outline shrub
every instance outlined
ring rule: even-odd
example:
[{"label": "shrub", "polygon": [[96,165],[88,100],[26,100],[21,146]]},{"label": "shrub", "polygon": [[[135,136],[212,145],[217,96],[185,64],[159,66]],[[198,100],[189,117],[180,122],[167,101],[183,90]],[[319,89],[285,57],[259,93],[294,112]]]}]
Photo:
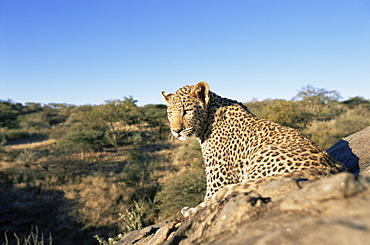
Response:
[{"label": "shrub", "polygon": [[30,136],[28,132],[24,130],[20,129],[10,129],[5,131],[5,136],[7,140],[13,140],[29,138]]},{"label": "shrub", "polygon": [[51,117],[47,118],[48,123],[51,125],[56,125],[62,123],[64,123],[67,119],[68,117],[65,115],[56,115],[52,116],[49,116]]},{"label": "shrub", "polygon": [[170,179],[165,182],[161,191],[156,194],[155,198],[155,202],[159,212],[159,219],[173,219],[181,216],[180,212],[182,208],[186,206],[193,207],[203,201],[206,189],[206,178],[204,168],[203,160],[199,143],[195,138],[193,138],[180,148],[175,157],[176,164],[182,169],[178,172]]},{"label": "shrub", "polygon": [[75,123],[69,130],[66,135],[63,139],[57,142],[57,145],[61,148],[65,148],[79,151],[85,154],[89,152],[96,151],[100,150],[105,143],[106,145],[105,134],[105,129],[99,129],[88,126],[81,123]]},{"label": "shrub", "polygon": [[125,166],[125,172],[126,174],[123,180],[127,187],[136,187],[140,185],[141,186],[140,184],[139,184],[144,176],[143,175],[143,169],[137,164],[129,164]]},{"label": "shrub", "polygon": [[194,207],[202,202],[205,194],[206,188],[205,174],[203,169],[197,168],[199,169],[185,169],[177,174],[173,179],[166,183],[161,191],[156,195],[155,200],[159,211],[159,215],[160,219],[172,219],[179,218],[181,209],[186,206],[190,207]]},{"label": "shrub", "polygon": [[24,166],[29,167],[37,160],[37,153],[33,150],[26,149],[22,151],[17,158],[18,161],[24,165]]},{"label": "shrub", "polygon": [[304,131],[310,138],[324,148],[329,148],[342,138],[347,136],[366,127],[370,125],[370,111],[363,108],[359,107],[354,109],[349,110],[334,119],[326,121],[315,121],[308,127]]},{"label": "shrub", "polygon": [[128,135],[127,140],[131,142],[133,143],[131,144],[140,144],[144,142],[145,142],[145,137],[143,133],[141,132],[131,132],[133,133],[128,133]]},{"label": "shrub", "polygon": [[305,126],[309,119],[309,115],[303,111],[298,109],[298,104],[291,101],[279,100],[272,100],[258,112],[259,116],[266,119],[280,124],[281,125],[296,128],[301,128]]},{"label": "shrub", "polygon": [[193,168],[202,168],[203,170],[203,159],[199,142],[194,138],[190,140],[188,144],[181,147],[179,151],[176,156],[176,163],[182,166],[185,166]]},{"label": "shrub", "polygon": [[5,129],[1,128],[0,131],[0,147],[4,146],[7,141],[5,134]]},{"label": "shrub", "polygon": [[143,218],[145,211],[143,204],[139,202],[134,201],[134,206],[129,209],[127,209],[125,214],[120,214],[120,215],[126,223],[127,224],[126,229],[129,232],[134,230],[138,230],[142,228],[143,228]]},{"label": "shrub", "polygon": [[49,125],[48,121],[47,120],[47,116],[45,112],[41,111],[40,112],[30,113],[31,114],[22,115],[18,116],[19,122],[20,120],[20,125],[21,127],[26,129],[33,128],[39,128],[48,127]]}]

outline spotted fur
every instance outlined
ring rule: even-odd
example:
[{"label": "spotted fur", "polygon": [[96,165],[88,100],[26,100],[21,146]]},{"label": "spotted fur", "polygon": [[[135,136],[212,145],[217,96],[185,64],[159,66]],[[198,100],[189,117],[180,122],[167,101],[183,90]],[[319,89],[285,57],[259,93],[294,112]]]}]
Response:
[{"label": "spotted fur", "polygon": [[254,116],[243,104],[236,101],[221,97],[210,91],[208,83],[201,82],[195,85],[188,85],[181,88],[173,94],[162,92],[163,100],[169,105],[167,110],[172,134],[180,140],[186,140],[193,135],[197,138],[201,145],[205,166],[207,185],[205,200],[209,199],[216,191],[226,185],[241,182],[263,182],[263,180],[292,176],[315,180],[323,176],[328,176],[347,170],[317,145],[298,131]]}]

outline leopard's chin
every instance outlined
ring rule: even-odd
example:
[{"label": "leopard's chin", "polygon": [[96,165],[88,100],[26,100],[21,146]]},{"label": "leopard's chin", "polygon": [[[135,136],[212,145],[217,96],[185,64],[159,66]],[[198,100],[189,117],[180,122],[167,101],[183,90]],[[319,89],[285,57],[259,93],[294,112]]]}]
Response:
[{"label": "leopard's chin", "polygon": [[180,140],[182,141],[185,141],[189,138],[182,136],[176,138]]},{"label": "leopard's chin", "polygon": [[178,140],[185,141],[190,137],[188,137],[183,135],[173,132],[174,137],[178,139]]},{"label": "leopard's chin", "polygon": [[191,136],[184,135],[180,133],[181,134],[174,132],[172,132],[173,136],[177,139],[183,141],[185,141],[189,139],[190,137]]},{"label": "leopard's chin", "polygon": [[187,129],[189,130],[184,130],[179,133],[175,132],[176,131],[171,130],[172,135],[177,139],[182,140],[180,141],[185,141],[187,140],[193,135],[192,130]]}]

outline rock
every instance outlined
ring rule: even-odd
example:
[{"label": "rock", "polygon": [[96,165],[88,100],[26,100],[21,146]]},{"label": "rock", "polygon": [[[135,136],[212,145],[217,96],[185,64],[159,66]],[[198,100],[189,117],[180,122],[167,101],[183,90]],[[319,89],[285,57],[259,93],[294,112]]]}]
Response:
[{"label": "rock", "polygon": [[347,173],[342,173],[327,179],[322,179],[314,183],[312,183],[301,190],[293,193],[288,194],[280,204],[280,209],[283,211],[299,211],[307,213],[311,213],[315,214],[319,212],[322,207],[322,203],[328,200],[340,200],[352,197],[359,193],[369,190],[370,186],[370,177],[363,177],[357,178],[355,175]]},{"label": "rock", "polygon": [[179,222],[180,221],[165,221],[167,222],[162,222],[152,226],[146,227],[140,230],[131,232],[122,237],[118,243],[115,244],[131,244],[142,245],[146,244],[151,245],[155,245],[160,244],[165,241],[174,230],[175,230],[176,226]]},{"label": "rock", "polygon": [[257,188],[248,189],[248,183],[240,183],[228,186],[218,192],[212,200],[208,201],[197,207],[197,211],[188,218],[180,221],[168,221],[126,234],[117,244],[156,244],[169,245],[178,244],[182,245],[199,244],[255,244],[259,245],[272,244],[284,244],[288,245],[299,244],[331,245],[342,244],[354,245],[359,244],[369,244],[370,238],[370,174],[366,169],[370,163],[369,148],[370,127],[344,139],[331,148],[331,154],[349,165],[352,172],[361,174],[343,173],[313,182],[297,179],[286,178],[265,183]]},{"label": "rock", "polygon": [[338,141],[335,145],[328,149],[327,152],[331,155],[338,161],[342,163],[353,173],[357,174],[366,172],[370,173],[370,126],[366,128]]},{"label": "rock", "polygon": [[[255,191],[246,190],[226,197],[215,202],[206,203],[204,207],[188,219],[184,221],[173,221],[136,231],[134,237],[130,233],[125,236],[116,244],[161,244],[165,245],[178,244],[184,245],[189,244],[311,244],[368,244],[370,237],[370,211],[369,207],[370,197],[370,175],[356,176],[350,173],[343,173],[311,183],[298,181],[291,179],[276,180],[262,185]],[[244,182],[233,186],[240,191]]]}]

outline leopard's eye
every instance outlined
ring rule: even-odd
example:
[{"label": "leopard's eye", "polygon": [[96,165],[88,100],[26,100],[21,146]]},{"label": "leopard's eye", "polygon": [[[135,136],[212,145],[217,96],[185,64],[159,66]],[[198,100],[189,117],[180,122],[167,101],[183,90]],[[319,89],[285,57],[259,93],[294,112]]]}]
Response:
[{"label": "leopard's eye", "polygon": [[186,110],[183,110],[183,116],[187,115],[191,113],[191,112],[190,108],[189,110],[184,109]]}]

